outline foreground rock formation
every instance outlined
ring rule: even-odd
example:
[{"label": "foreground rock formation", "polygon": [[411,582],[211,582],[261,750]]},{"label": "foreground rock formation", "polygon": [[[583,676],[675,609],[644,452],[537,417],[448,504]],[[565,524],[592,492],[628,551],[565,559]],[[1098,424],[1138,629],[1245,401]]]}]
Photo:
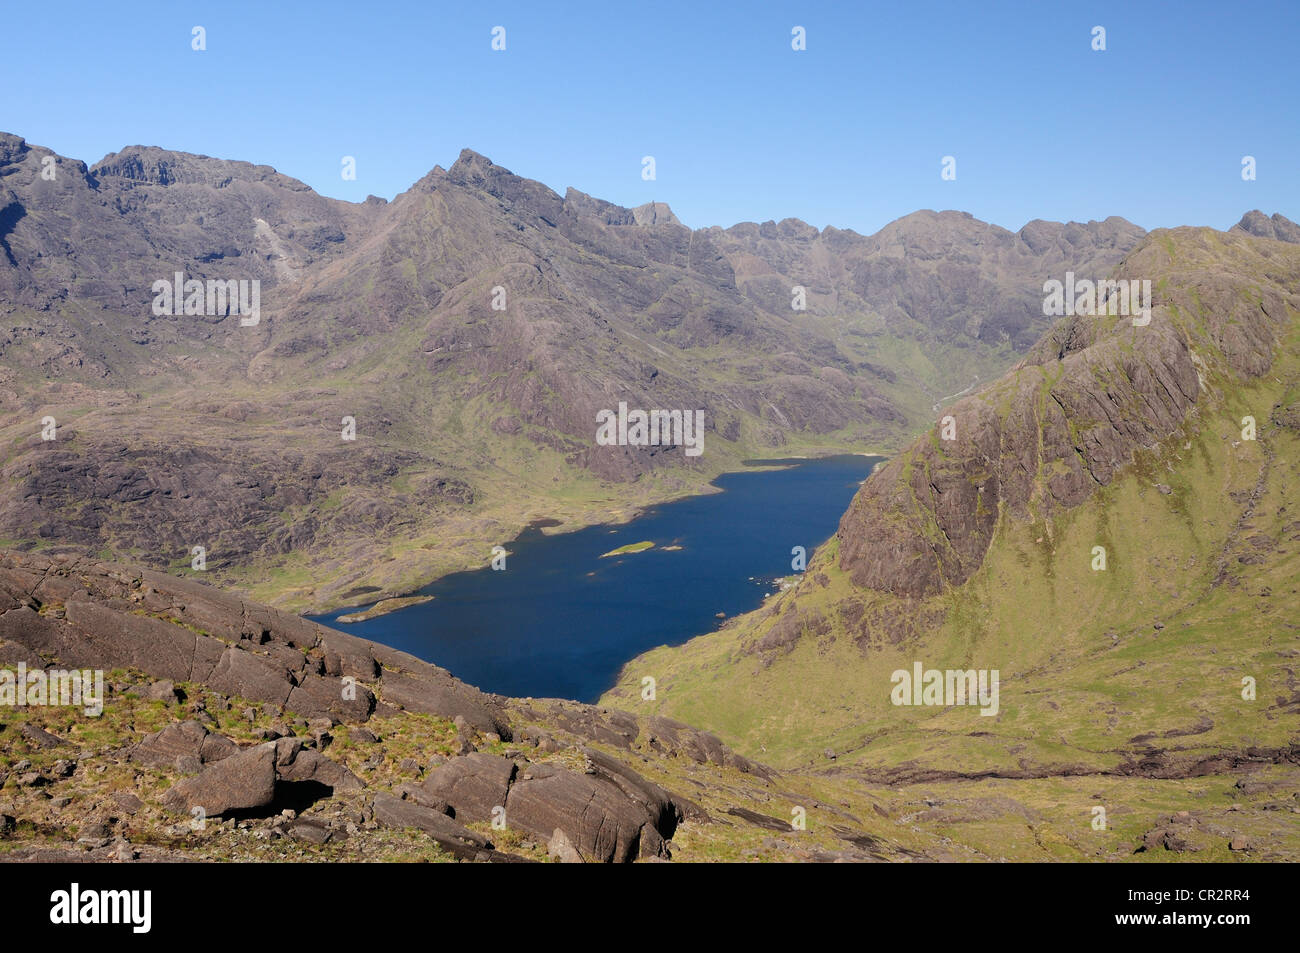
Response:
[{"label": "foreground rock formation", "polygon": [[5,552],[0,555],[0,664],[14,671],[103,670],[109,673],[103,715],[88,715],[74,705],[0,707],[0,836],[27,842],[26,848],[9,842],[0,857],[116,859],[183,856],[246,856],[228,838],[249,831],[263,847],[279,840],[301,849],[330,848],[388,859],[448,856],[464,860],[545,860],[612,862],[671,858],[673,838],[682,827],[724,823],[692,799],[645,777],[636,765],[667,766],[682,784],[701,788],[696,771],[733,779],[731,800],[770,796],[774,772],[727,749],[715,737],[674,722],[565,702],[489,696],[418,659],[232,596],[195,581],[93,560]]}]

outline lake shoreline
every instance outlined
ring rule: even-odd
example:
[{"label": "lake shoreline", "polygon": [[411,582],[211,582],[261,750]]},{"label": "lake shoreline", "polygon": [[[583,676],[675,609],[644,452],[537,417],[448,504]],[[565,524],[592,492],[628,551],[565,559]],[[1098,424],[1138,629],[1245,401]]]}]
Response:
[{"label": "lake shoreline", "polygon": [[[682,643],[763,606],[835,531],[843,512],[882,456],[854,453],[775,460],[718,475],[705,492],[629,510],[630,519],[584,526],[542,527],[537,520],[508,545],[510,563],[495,572],[486,565],[444,576],[419,591],[433,601],[387,613],[367,612],[366,620],[346,625],[351,634],[422,658],[489,692],[520,697],[550,697],[590,701],[612,686],[625,663],[657,645]],[[337,612],[314,616],[312,621],[339,628]]]},{"label": "lake shoreline", "polygon": [[[742,460],[739,468],[723,470],[716,474],[699,490],[668,495],[645,503],[630,504],[619,519],[598,519],[588,522],[580,518],[564,521],[548,516],[536,517],[525,522],[508,541],[501,544],[509,554],[522,537],[534,530],[546,537],[560,536],[601,526],[617,529],[631,524],[659,506],[691,498],[711,496],[725,491],[715,486],[716,481],[726,476],[742,473],[769,472],[792,468],[795,464],[781,461],[815,461],[844,456],[881,457],[867,478],[879,470],[890,458],[890,451],[832,450],[825,453],[798,454],[777,458],[767,457]],[[367,620],[398,611],[405,605],[368,615],[382,603],[418,597],[429,587],[450,576],[487,568],[488,564],[480,562],[453,567],[424,578],[420,583],[407,586],[377,589],[366,601],[339,600],[306,606],[298,613],[307,617],[318,617],[353,610],[347,614],[367,614]]]}]

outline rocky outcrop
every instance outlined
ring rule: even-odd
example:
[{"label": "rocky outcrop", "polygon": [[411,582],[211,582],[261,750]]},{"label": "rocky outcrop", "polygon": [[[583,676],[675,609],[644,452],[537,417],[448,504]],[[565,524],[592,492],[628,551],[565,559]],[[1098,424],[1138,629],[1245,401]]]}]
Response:
[{"label": "rocky outcrop", "polygon": [[317,751],[305,747],[298,738],[282,738],[274,742],[276,752],[275,767],[277,780],[298,783],[313,783],[337,791],[356,791],[365,787],[364,783],[350,771]]},{"label": "rocky outcrop", "polygon": [[668,856],[666,842],[675,831],[676,821],[656,817],[642,804],[624,795],[616,785],[547,764],[532,766],[512,786],[505,806],[507,822],[544,839],[550,839],[558,829],[586,862],[628,862],[639,858]]},{"label": "rocky outcrop", "polygon": [[487,822],[493,818],[493,812],[501,810],[505,805],[509,789],[516,776],[516,764],[505,758],[489,754],[476,752],[455,759],[431,772],[423,786],[423,797],[449,806],[451,815],[467,822]]},{"label": "rocky outcrop", "polygon": [[1242,231],[1254,236],[1294,243],[1300,243],[1300,226],[1279,213],[1275,213],[1271,218],[1257,209],[1246,213],[1232,231]]},{"label": "rocky outcrop", "polygon": [[390,827],[419,829],[454,856],[463,860],[494,860],[492,843],[485,837],[470,830],[441,812],[382,792],[375,797],[373,809],[376,821]]},{"label": "rocky outcrop", "polygon": [[380,696],[390,706],[449,717],[461,716],[473,726],[510,736],[501,703],[419,659],[241,599],[196,581],[65,556],[7,554],[0,555],[0,637],[9,655],[36,663],[43,654],[57,656],[65,665],[90,668],[132,667],[157,678],[200,682],[219,691],[284,708],[308,718],[323,716],[362,722],[370,717]]},{"label": "rocky outcrop", "polygon": [[239,747],[232,741],[220,735],[212,734],[197,720],[172,723],[134,746],[129,756],[129,761],[157,767],[176,767],[181,770],[186,770],[188,765],[199,766],[222,760],[236,753]]},{"label": "rocky outcrop", "polygon": [[188,812],[199,810],[206,816],[214,817],[237,811],[250,811],[269,807],[274,800],[277,780],[276,763],[276,746],[272,743],[266,743],[231,756],[206,767],[200,774],[181,780],[167,795],[163,802]]},{"label": "rocky outcrop", "polygon": [[647,720],[646,746],[654,750],[662,751],[672,756],[681,756],[700,764],[712,764],[733,768],[743,773],[754,775],[765,780],[771,780],[775,775],[771,768],[737,754],[728,747],[713,733],[699,730],[680,722],[661,716],[653,716]]},{"label": "rocky outcrop", "polygon": [[[208,733],[198,722],[173,723],[136,745],[130,755],[130,760],[159,767],[174,766],[181,771],[193,770],[199,772],[178,782],[164,798],[164,803],[189,812],[199,807],[208,816],[269,809],[274,804],[283,784],[311,784],[330,791],[359,791],[365,786],[352,772],[314,750],[306,749],[298,738],[285,738],[261,744],[242,750],[228,738]],[[180,752],[170,763],[166,757],[173,750]],[[192,749],[198,754],[185,754]]]},{"label": "rocky outcrop", "polygon": [[545,763],[531,763],[522,767],[502,757],[477,752],[454,759],[431,773],[417,796],[421,804],[445,804],[447,813],[465,823],[498,821],[550,843],[555,840],[562,855],[571,848],[585,862],[627,862],[643,857],[668,857],[667,844],[685,814],[669,794],[614,758],[592,749],[584,749],[587,769],[583,774]]},{"label": "rocky outcrop", "polygon": [[[160,802],[170,812],[220,823],[258,819],[267,835],[321,847],[362,832],[361,824],[420,834],[461,860],[509,861],[520,856],[473,829],[501,824],[563,861],[621,862],[670,856],[670,840],[681,823],[709,821],[704,809],[646,779],[612,751],[740,771],[765,785],[773,772],[732,752],[714,736],[662,718],[641,719],[625,712],[558,700],[521,702],[485,694],[420,659],[248,601],[189,579],[76,557],[0,552],[0,664],[126,670],[135,682],[108,686],[184,714],[118,752],[121,762],[169,783]],[[336,736],[359,749],[381,749],[380,738],[363,723],[417,716],[427,731],[430,716],[443,727],[445,743],[458,757],[435,756],[421,780],[421,760],[407,754],[383,772],[377,789],[369,772],[384,763],[380,752],[344,763],[331,756]],[[44,787],[75,775],[80,756],[71,751],[56,767],[19,774],[23,789]],[[213,713],[222,710],[246,722],[269,717],[239,743],[221,732]],[[32,724],[20,734],[28,748],[74,748],[73,744]],[[294,813],[323,801],[339,801],[342,817],[300,819]],[[116,791],[118,808],[137,818],[147,809],[140,797]],[[495,753],[475,747],[508,745],[517,736],[519,746]]]}]

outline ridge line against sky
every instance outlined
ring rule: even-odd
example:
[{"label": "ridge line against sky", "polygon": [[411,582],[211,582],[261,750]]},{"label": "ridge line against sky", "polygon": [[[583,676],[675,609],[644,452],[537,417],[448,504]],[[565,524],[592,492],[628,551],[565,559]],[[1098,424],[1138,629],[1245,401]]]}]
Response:
[{"label": "ridge line against sky", "polygon": [[[243,162],[255,167],[271,167],[276,172],[303,183],[317,193],[327,198],[359,204],[366,200],[342,199],[322,192],[310,183],[291,173],[268,164],[233,156],[211,156],[195,153],[182,149],[173,149],[155,144],[132,143],[106,153],[97,160],[89,161],[76,156],[70,156],[43,143],[35,143],[10,130],[0,129],[0,134],[6,133],[24,138],[29,147],[50,149],[65,159],[70,159],[84,162],[88,168],[92,168],[100,162],[111,156],[138,149],[149,149],[156,148],[170,153],[190,155],[200,159]],[[1112,212],[1071,220],[1048,219],[1038,216],[1014,226],[982,219],[977,216],[971,216],[984,224],[1000,228],[1016,234],[1032,221],[1054,221],[1063,224],[1077,223],[1086,224],[1091,221],[1102,222],[1112,217],[1122,218],[1150,232],[1158,228],[1187,226],[1196,227],[1209,227],[1222,231],[1226,231],[1239,222],[1242,216],[1253,209],[1244,208],[1229,223],[1221,225],[1199,222],[1185,222],[1170,226],[1159,226],[1149,229],[1119,213]],[[820,226],[814,225],[819,233],[829,228],[841,231],[851,231],[864,237],[870,237],[889,225],[901,219],[915,214],[927,212],[938,214],[954,213],[964,215],[972,215],[964,209],[948,208],[915,209],[885,223],[881,227],[870,232],[863,232],[850,226],[842,226],[832,222]],[[563,190],[557,188],[495,161],[472,147],[464,147],[492,162],[494,166],[518,177],[538,182],[564,199],[566,189],[571,187],[596,199],[604,199],[604,197],[587,192],[578,186],[566,186]],[[747,219],[727,224],[716,223],[690,224],[683,221],[682,224],[693,230],[698,230],[719,227],[725,230],[741,224],[761,225],[767,222],[780,222],[773,219]],[[388,201],[409,190],[430,173],[426,173],[393,196],[382,196]],[[681,217],[671,203],[653,199],[666,206],[680,219]],[[796,215],[787,217],[806,224],[812,224]],[[449,170],[455,159],[443,166],[440,162],[434,164]],[[1274,211],[1270,209],[1257,209],[1270,217]],[[1283,212],[1284,217],[1291,218]]]},{"label": "ridge line against sky", "polygon": [[[1118,215],[1146,229],[1193,224],[1228,229],[1250,208],[1300,218],[1299,4],[1276,0],[1225,5],[1205,2],[913,3],[903,9],[810,2],[712,8],[668,0],[649,8],[605,9],[599,4],[501,3],[486,11],[448,10],[406,1],[361,8],[341,0],[305,6],[141,1],[130,18],[104,18],[101,7],[77,1],[58,19],[32,5],[8,8],[0,52],[23,88],[0,109],[0,127],[69,157],[104,156],[134,143],[272,166],[328,197],[361,202],[369,193],[391,199],[469,144],[497,164],[563,193],[568,186],[626,207],[664,201],[691,228],[788,218],[869,234],[919,209],[955,209],[1014,231],[1030,220],[1085,221]],[[356,180],[341,178],[343,157],[355,157]],[[1242,180],[1244,156],[1255,158],[1257,179]],[[655,157],[656,180],[642,179],[644,156]],[[945,155],[955,159],[955,180],[940,178]],[[495,26],[504,26],[505,49],[492,49]],[[802,27],[807,49],[793,50],[794,27]],[[1106,50],[1095,50],[1095,26],[1105,27]],[[205,50],[192,49],[194,27],[202,26]]]}]

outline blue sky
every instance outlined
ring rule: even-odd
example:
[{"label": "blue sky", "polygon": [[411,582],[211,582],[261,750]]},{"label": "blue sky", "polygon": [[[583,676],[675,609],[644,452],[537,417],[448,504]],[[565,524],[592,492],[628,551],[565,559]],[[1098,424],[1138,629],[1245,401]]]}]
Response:
[{"label": "blue sky", "polygon": [[[269,164],[327,195],[357,201],[372,193],[390,198],[467,146],[562,193],[568,185],[626,206],[665,200],[690,227],[795,217],[868,233],[918,208],[959,209],[1015,230],[1032,218],[1089,220],[1117,213],[1147,228],[1185,224],[1229,227],[1251,207],[1300,219],[1300,55],[1300,2],[1162,2],[644,3],[230,2],[42,5],[9,1],[0,15],[0,58],[8,75],[0,128],[90,164],[125,145],[142,144]],[[956,157],[956,181],[940,179],[941,158]],[[791,28],[806,28],[807,51],[791,50]],[[194,25],[206,28],[207,51],[190,49]],[[1240,177],[1244,155],[1257,158],[1257,181]],[[1106,27],[1106,51],[1091,50],[1092,27]],[[506,27],[506,51],[491,50],[491,29]],[[356,157],[356,182],[340,177],[344,155]],[[656,181],[640,177],[644,155],[656,157]]]}]

